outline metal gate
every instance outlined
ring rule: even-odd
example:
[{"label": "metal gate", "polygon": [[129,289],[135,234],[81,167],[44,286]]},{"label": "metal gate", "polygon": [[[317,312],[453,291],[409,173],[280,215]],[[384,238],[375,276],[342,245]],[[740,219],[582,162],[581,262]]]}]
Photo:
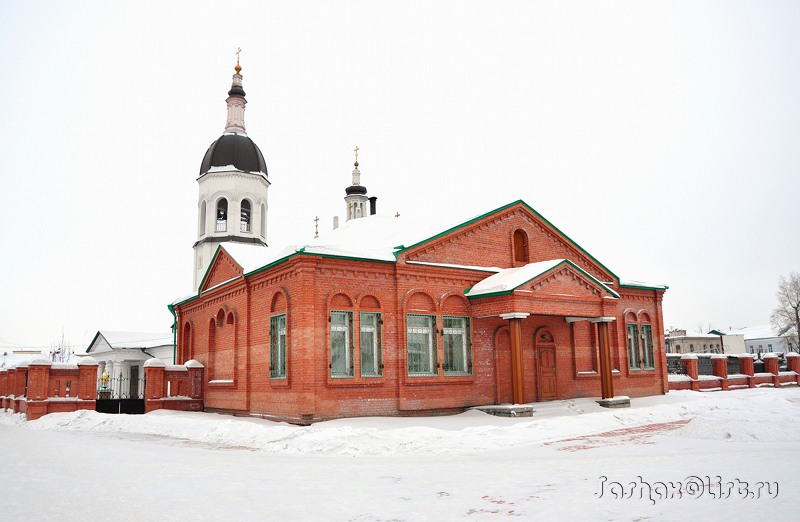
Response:
[{"label": "metal gate", "polygon": [[106,375],[98,379],[97,386],[96,409],[99,413],[130,414],[143,414],[145,409],[144,399],[145,381],[144,376],[139,377],[138,367],[131,367],[131,375],[127,377],[121,375],[115,378],[110,378]]}]

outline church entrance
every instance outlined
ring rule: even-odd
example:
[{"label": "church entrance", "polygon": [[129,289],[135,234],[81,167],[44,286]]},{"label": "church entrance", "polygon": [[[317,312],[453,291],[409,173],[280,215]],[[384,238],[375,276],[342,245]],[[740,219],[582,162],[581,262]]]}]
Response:
[{"label": "church entrance", "polygon": [[538,401],[553,400],[557,398],[557,383],[555,345],[552,334],[546,329],[541,329],[536,332],[534,342],[534,348],[536,356],[537,368],[537,379]]}]

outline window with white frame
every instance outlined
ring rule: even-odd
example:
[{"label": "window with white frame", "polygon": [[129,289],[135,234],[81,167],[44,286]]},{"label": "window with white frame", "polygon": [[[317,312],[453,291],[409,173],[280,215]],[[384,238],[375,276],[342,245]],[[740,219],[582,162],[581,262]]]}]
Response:
[{"label": "window with white frame", "polygon": [[280,314],[270,318],[270,378],[286,378],[286,314]]},{"label": "window with white frame", "polygon": [[[654,359],[654,348],[652,332],[652,326],[649,324],[644,324],[628,323],[627,328],[628,351],[629,357],[629,366],[630,370],[651,370],[655,369]],[[691,344],[690,349],[694,350]]]},{"label": "window with white frame", "polygon": [[408,375],[413,376],[434,375],[438,374],[436,366],[438,362],[436,346],[436,316],[430,315],[407,314],[407,367]]},{"label": "window with white frame", "polygon": [[445,316],[442,318],[443,334],[443,357],[444,371],[446,375],[450,374],[467,375],[471,373],[471,346],[470,337],[469,318],[465,317]]},{"label": "window with white frame", "polygon": [[641,361],[639,347],[639,330],[637,324],[627,324],[627,331],[628,351],[629,359],[629,368],[632,370],[641,370]]},{"label": "window with white frame", "polygon": [[353,360],[353,313],[350,311],[332,311],[330,317],[330,365],[331,377],[352,377],[354,373]]},{"label": "window with white frame", "polygon": [[382,362],[381,343],[381,326],[382,322],[380,313],[372,312],[361,312],[359,318],[360,344],[360,370],[361,376],[368,377],[378,377],[382,375],[383,366]]},{"label": "window with white frame", "polygon": [[654,348],[652,334],[652,326],[649,324],[641,324],[642,354],[643,368],[646,369],[651,370],[655,369],[654,362]]}]

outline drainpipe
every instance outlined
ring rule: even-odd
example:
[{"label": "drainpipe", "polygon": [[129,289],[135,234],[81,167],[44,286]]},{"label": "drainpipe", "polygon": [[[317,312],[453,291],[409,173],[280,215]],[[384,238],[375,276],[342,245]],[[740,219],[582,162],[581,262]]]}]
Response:
[{"label": "drainpipe", "polygon": [[173,324],[172,328],[173,332],[173,364],[177,364],[176,361],[176,348],[177,326],[177,317],[176,313],[172,304],[169,304],[168,307],[169,311],[173,314]]}]

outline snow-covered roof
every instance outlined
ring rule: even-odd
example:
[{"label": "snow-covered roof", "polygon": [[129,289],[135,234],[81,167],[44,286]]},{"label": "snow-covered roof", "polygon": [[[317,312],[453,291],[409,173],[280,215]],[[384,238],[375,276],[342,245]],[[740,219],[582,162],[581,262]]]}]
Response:
[{"label": "snow-covered roof", "polygon": [[242,243],[226,242],[221,245],[243,269],[246,274],[297,253],[301,253],[392,262],[395,261],[395,252],[403,245],[429,237],[433,232],[430,225],[417,223],[403,217],[393,217],[378,215],[372,215],[363,218],[347,221],[336,229],[325,233],[304,243],[288,245],[281,247],[263,247]]},{"label": "snow-covered roof", "polygon": [[28,353],[20,354],[22,353],[5,352],[5,355],[0,352],[0,369],[6,369],[15,367],[22,364],[26,364],[42,356],[43,352],[35,353]]},{"label": "snow-covered roof", "polygon": [[745,340],[776,338],[781,337],[780,332],[776,331],[771,325],[755,325],[757,326],[746,327],[731,331],[730,334],[739,334],[743,335]]},{"label": "snow-covered roof", "polygon": [[620,280],[620,286],[635,287],[651,289],[661,289],[665,290],[669,288],[667,285],[659,283],[650,283],[641,281],[633,280]]},{"label": "snow-covered roof", "polygon": [[132,332],[108,331],[98,331],[86,351],[88,353],[99,343],[101,338],[113,349],[146,349],[169,345],[173,344],[173,336],[172,332]]},{"label": "snow-covered roof", "polygon": [[684,335],[683,333],[679,334],[667,333],[667,337],[671,339],[686,338],[718,339],[720,335],[703,333],[700,332],[686,331]]},{"label": "snow-covered roof", "polygon": [[[446,227],[432,222],[416,222],[404,217],[374,215],[348,221],[337,228],[305,242],[278,247],[265,247],[243,243],[227,242],[220,245],[242,268],[245,275],[277,263],[297,254],[305,254],[389,262],[394,262],[399,252],[437,238],[482,218],[514,205],[521,204],[534,213],[558,232],[562,233],[523,201],[519,200]],[[514,269],[447,264],[435,264],[439,266],[493,272],[497,272],[500,277],[484,283],[488,286],[509,285],[518,278],[531,278],[565,260],[544,261],[539,270],[534,262],[520,274]],[[614,297],[618,297],[617,293],[609,288],[609,283],[601,282],[573,263],[567,261]],[[661,289],[667,289],[666,285],[645,283],[638,281],[625,281],[624,285],[628,286]],[[196,292],[175,300],[171,305],[176,305],[197,296]],[[496,290],[483,291],[477,284],[469,295],[478,295]],[[602,264],[573,242],[574,246],[603,268]],[[572,241],[565,235],[566,241]]]},{"label": "snow-covered roof", "polygon": [[466,297],[474,297],[500,293],[509,293],[529,281],[547,272],[560,265],[565,264],[571,266],[579,271],[613,296],[620,297],[617,293],[572,262],[566,259],[557,259],[553,260],[532,263],[519,267],[504,269],[490,276],[476,284],[466,293]]}]

